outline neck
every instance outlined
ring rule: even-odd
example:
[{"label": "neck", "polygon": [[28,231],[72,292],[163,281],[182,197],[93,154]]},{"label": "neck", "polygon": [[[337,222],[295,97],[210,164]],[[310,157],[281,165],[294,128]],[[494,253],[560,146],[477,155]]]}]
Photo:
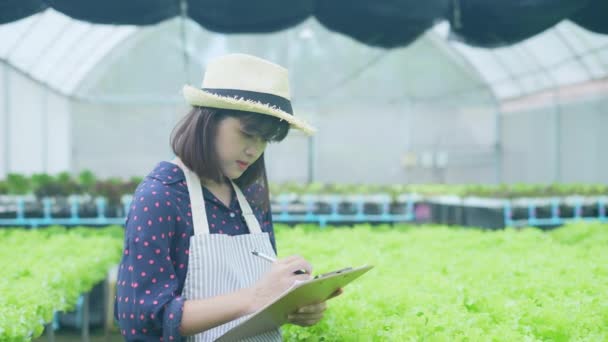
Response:
[{"label": "neck", "polygon": [[223,176],[223,181],[221,182],[217,182],[213,180],[207,179],[201,179],[201,183],[205,186],[208,187],[217,188],[221,188],[225,187],[229,185],[228,181]]}]

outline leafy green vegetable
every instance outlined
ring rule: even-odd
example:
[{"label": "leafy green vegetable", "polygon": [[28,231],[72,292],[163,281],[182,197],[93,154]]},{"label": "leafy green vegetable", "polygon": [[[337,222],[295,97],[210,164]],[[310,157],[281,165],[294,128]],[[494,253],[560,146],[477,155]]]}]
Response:
[{"label": "leafy green vegetable", "polygon": [[[304,341],[608,341],[608,335],[608,224],[578,223],[548,232],[532,228],[495,231],[437,226],[369,226],[320,228],[314,225],[301,225],[294,228],[276,224],[276,233],[280,257],[298,253],[311,261],[317,273],[368,263],[376,266],[369,274],[346,287],[343,295],[329,302],[329,308],[322,322],[308,329],[289,325],[282,328],[285,340]],[[124,231],[119,226],[106,229],[53,227],[39,230],[0,229],[0,267],[3,275],[0,282],[0,341],[28,340],[41,334],[43,321],[50,321],[54,310],[68,310],[73,307],[79,294],[86,291],[103,278],[108,267],[119,262]]]},{"label": "leafy green vegetable", "polygon": [[285,340],[314,341],[608,341],[608,225],[580,223],[546,233],[534,228],[520,230],[488,231],[460,228],[399,226],[392,228],[361,225],[353,228],[313,229],[309,226],[292,229],[277,227],[278,248],[281,256],[296,254],[304,256],[315,266],[316,273],[368,263],[376,266],[370,273],[348,286],[342,296],[328,302],[328,310],[320,323],[308,329],[290,325],[283,327]]},{"label": "leafy green vegetable", "polygon": [[55,311],[67,311],[73,309],[80,294],[88,291],[97,283],[105,278],[109,267],[119,262],[122,250],[123,237],[122,227],[115,226],[106,228],[75,228],[67,230],[61,226],[35,230],[13,229],[0,229],[0,269],[2,273],[0,280],[0,341],[24,341],[40,336],[45,323],[50,322]]}]

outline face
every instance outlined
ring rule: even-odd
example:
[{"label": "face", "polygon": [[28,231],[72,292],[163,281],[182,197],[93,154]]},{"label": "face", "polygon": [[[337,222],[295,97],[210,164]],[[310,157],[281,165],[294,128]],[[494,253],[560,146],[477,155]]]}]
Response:
[{"label": "face", "polygon": [[231,179],[239,178],[247,169],[251,165],[261,156],[266,147],[267,143],[262,137],[250,134],[244,130],[239,119],[231,117],[227,117],[218,124],[218,129],[216,139],[216,151],[222,172],[225,176]]}]

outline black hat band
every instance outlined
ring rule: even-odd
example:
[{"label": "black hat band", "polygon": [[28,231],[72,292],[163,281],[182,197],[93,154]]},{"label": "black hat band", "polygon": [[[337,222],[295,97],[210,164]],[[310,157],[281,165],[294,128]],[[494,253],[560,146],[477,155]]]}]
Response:
[{"label": "black hat band", "polygon": [[290,100],[289,100],[277,95],[266,93],[252,91],[233,89],[222,89],[206,88],[202,88],[203,91],[219,96],[237,98],[237,99],[244,98],[244,99],[262,103],[267,104],[289,114],[293,115],[293,111],[292,106]]}]

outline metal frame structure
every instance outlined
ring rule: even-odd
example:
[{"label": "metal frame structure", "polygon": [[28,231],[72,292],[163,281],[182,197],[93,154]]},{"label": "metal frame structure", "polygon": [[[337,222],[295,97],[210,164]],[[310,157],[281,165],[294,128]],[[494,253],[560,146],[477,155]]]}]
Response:
[{"label": "metal frame structure", "polygon": [[[290,195],[280,195],[274,203],[280,210],[273,212],[273,222],[290,224],[303,223],[314,223],[323,228],[330,224],[379,223],[390,223],[417,222],[415,208],[417,204],[426,202],[419,196],[414,194],[405,194],[400,196],[400,202],[404,204],[404,210],[400,213],[391,213],[391,200],[389,196],[379,196],[372,202],[368,201],[364,196],[329,196],[321,200],[317,196],[307,195],[301,196],[301,205],[294,210],[293,201]],[[516,204],[517,200],[506,200],[502,202],[502,208],[504,219],[504,226],[509,227],[535,226],[537,227],[562,225],[574,221],[587,221],[608,222],[607,212],[608,197],[600,197],[592,199],[597,207],[598,215],[585,217],[583,213],[583,207],[589,200],[582,197],[576,197],[570,200],[561,198],[535,199],[518,199],[525,201],[523,205],[527,208],[528,218],[513,220],[513,211],[515,207],[522,207]],[[95,199],[97,216],[92,218],[79,218],[79,196],[70,196],[70,218],[52,218],[52,202],[50,198],[42,199],[43,217],[25,217],[25,206],[23,198],[17,198],[16,217],[12,219],[0,219],[0,226],[39,228],[43,226],[59,225],[68,226],[93,226],[124,225],[126,217],[106,217],[107,200],[101,196]],[[565,201],[570,201],[574,209],[572,217],[565,217],[560,215],[560,205]],[[539,207],[548,205],[551,209],[551,217],[545,218],[539,218],[537,213]],[[379,214],[371,214],[365,213],[365,203],[372,203],[381,207]],[[347,214],[340,213],[339,206],[343,203],[352,203],[355,208],[354,212]],[[132,196],[127,195],[122,197],[123,212],[128,212]],[[320,203],[328,204],[330,208],[329,213],[319,213],[317,208]],[[454,205],[464,205],[463,199],[457,197],[449,204]],[[477,208],[484,205],[472,205]]]}]

